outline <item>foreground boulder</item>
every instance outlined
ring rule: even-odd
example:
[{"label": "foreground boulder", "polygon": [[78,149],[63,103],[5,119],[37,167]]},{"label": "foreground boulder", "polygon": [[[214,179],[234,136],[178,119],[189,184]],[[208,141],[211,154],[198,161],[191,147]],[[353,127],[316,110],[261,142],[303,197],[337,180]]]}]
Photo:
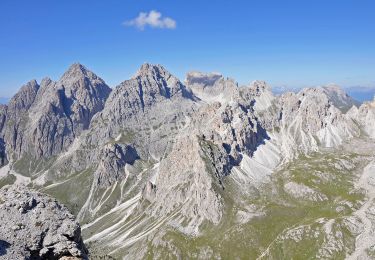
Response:
[{"label": "foreground boulder", "polygon": [[69,213],[68,209],[49,196],[30,190],[25,187],[15,186],[17,187],[5,187],[0,190],[0,259],[58,259],[64,257],[73,257],[70,259],[87,259],[87,251],[83,243],[81,235],[81,230],[73,215]]}]

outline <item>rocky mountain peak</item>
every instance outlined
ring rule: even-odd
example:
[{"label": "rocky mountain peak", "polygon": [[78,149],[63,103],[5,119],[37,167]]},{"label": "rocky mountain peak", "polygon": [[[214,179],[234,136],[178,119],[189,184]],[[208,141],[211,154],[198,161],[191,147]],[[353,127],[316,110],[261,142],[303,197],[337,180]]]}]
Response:
[{"label": "rocky mountain peak", "polygon": [[156,64],[144,63],[136,73],[133,78],[146,77],[154,77],[158,78],[163,77],[168,78],[172,76],[162,65],[158,64]]},{"label": "rocky mountain peak", "polygon": [[250,87],[255,93],[259,95],[265,92],[272,92],[272,88],[264,81],[260,80],[256,80],[250,83]]},{"label": "rocky mountain peak", "polygon": [[80,106],[83,106],[83,108],[88,108],[92,111],[90,117],[97,112],[103,109],[105,101],[111,92],[111,88],[99,77],[94,73],[89,70],[84,66],[78,63],[75,63],[69,67],[69,69],[65,72],[61,78],[57,83],[58,88],[62,87],[65,94],[68,99],[77,100]]},{"label": "rocky mountain peak", "polygon": [[234,80],[230,78],[221,76],[223,75],[214,72],[210,73],[194,72],[188,72],[186,78],[185,83],[193,92],[198,98],[206,103],[215,103],[213,102],[226,103],[237,98],[239,93],[238,83]]},{"label": "rocky mountain peak", "polygon": [[50,78],[48,77],[44,77],[46,78],[43,78],[40,84],[41,87],[43,88],[43,87],[48,85],[54,81]]},{"label": "rocky mountain peak", "polygon": [[4,141],[11,144],[7,146],[7,153],[9,157],[11,153],[16,157],[28,154],[38,157],[46,157],[57,154],[68,147],[81,132],[89,127],[92,117],[104,108],[105,102],[111,90],[103,80],[80,64],[76,63],[71,66],[64,74],[59,81],[55,82],[48,78],[43,79],[40,86],[35,80],[31,81],[21,88],[21,90],[10,100],[6,116],[6,126],[4,130]]},{"label": "rocky mountain peak", "polygon": [[77,63],[72,64],[69,68],[63,75],[58,82],[61,85],[65,85],[63,86],[67,87],[75,85],[74,83],[85,80],[88,80],[94,83],[101,84],[105,84],[104,80],[103,80],[94,73],[81,64]]},{"label": "rocky mountain peak", "polygon": [[36,80],[31,80],[23,86],[21,88],[14,97],[12,97],[9,103],[9,110],[14,111],[24,111],[28,110],[34,101],[38,91],[40,87],[37,82]]},{"label": "rocky mountain peak", "polygon": [[367,135],[372,138],[375,139],[375,98],[374,96],[374,100],[365,102],[358,107],[358,108],[354,106],[345,114],[363,127],[362,128]]},{"label": "rocky mountain peak", "polygon": [[271,87],[264,81],[260,80],[256,80],[250,83],[251,88],[252,87],[264,90],[267,89],[267,90],[271,90]]},{"label": "rocky mountain peak", "polygon": [[70,77],[76,75],[86,75],[91,72],[83,65],[79,63],[73,63],[63,75],[62,78]]},{"label": "rocky mountain peak", "polygon": [[341,87],[337,85],[332,83],[322,87],[323,92],[324,92],[336,107],[345,112],[349,110],[353,105],[358,106],[361,104],[357,101],[350,97]]},{"label": "rocky mountain peak", "polygon": [[157,64],[157,65],[146,63],[141,66],[141,67],[130,81],[126,81],[121,84],[125,85],[129,84],[135,86],[137,85],[138,92],[147,99],[149,98],[153,100],[159,96],[168,99],[174,96],[183,95],[181,96],[189,97],[192,95],[181,82],[178,78],[174,76],[161,65]]}]

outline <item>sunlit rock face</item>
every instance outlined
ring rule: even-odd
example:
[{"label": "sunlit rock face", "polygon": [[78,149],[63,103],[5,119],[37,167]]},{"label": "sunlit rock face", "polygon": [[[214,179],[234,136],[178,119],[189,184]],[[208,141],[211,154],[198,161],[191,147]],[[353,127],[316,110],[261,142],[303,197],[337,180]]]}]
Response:
[{"label": "sunlit rock face", "polygon": [[[160,65],[143,64],[133,77],[110,89],[103,80],[80,64],[73,64],[57,82],[47,78],[40,83],[31,80],[12,98],[8,105],[0,105],[0,186],[27,185],[55,197],[67,206],[82,225],[82,235],[92,257],[142,259],[152,255],[155,259],[182,258],[276,258],[280,252],[288,258],[301,258],[301,252],[309,251],[309,258],[341,258],[346,255],[363,256],[372,242],[370,233],[365,231],[372,221],[366,212],[372,210],[371,179],[368,173],[372,170],[375,101],[359,105],[341,89],[334,85],[303,89],[296,93],[273,94],[270,86],[265,81],[254,81],[242,87],[234,80],[217,73],[189,72],[184,83]],[[363,247],[355,242],[361,234],[366,243]]]}]

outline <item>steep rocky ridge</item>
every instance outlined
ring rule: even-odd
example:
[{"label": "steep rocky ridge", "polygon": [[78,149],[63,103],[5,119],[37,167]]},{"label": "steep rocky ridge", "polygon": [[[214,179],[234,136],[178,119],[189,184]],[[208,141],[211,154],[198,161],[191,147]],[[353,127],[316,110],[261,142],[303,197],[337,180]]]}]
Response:
[{"label": "steep rocky ridge", "polygon": [[142,155],[152,157],[156,159],[160,158],[166,149],[166,145],[171,139],[169,136],[173,137],[186,119],[185,115],[189,113],[194,107],[194,97],[190,91],[176,78],[159,65],[144,64],[132,79],[125,81],[115,88],[109,97],[105,107],[102,112],[94,118],[87,142],[95,144],[108,140],[109,138],[127,140],[130,142],[137,142],[136,146],[140,148]]},{"label": "steep rocky ridge", "polygon": [[278,136],[277,140],[286,158],[294,158],[299,152],[306,153],[319,150],[319,146],[326,147],[336,147],[341,144],[346,140],[359,135],[359,129],[355,123],[333,105],[333,103],[322,89],[318,88],[309,88],[301,90],[299,93],[286,93],[280,96],[267,111],[260,112],[259,117],[266,127],[269,132],[271,129],[276,130]]},{"label": "steep rocky ridge", "polygon": [[[94,172],[90,178],[91,187],[85,189],[86,195],[84,205],[78,215],[80,219],[91,219],[99,212],[94,209],[100,207],[100,200],[109,201],[114,205],[124,198],[111,198],[111,190],[116,193],[118,188],[126,179],[129,175],[126,171],[133,166],[135,159],[147,164],[154,164],[165,156],[171,149],[173,140],[179,131],[186,126],[189,116],[197,107],[196,98],[191,91],[187,88],[176,78],[159,65],[144,64],[132,79],[125,81],[115,88],[108,98],[103,110],[94,116],[88,130],[83,133],[63,156],[59,156],[52,168],[41,176],[44,181],[54,179],[63,172],[75,172],[79,175],[87,170]],[[48,192],[53,192],[57,189],[63,189],[64,185],[71,185],[70,181],[57,186],[46,187]]]},{"label": "steep rocky ridge", "polygon": [[328,84],[330,85],[322,86],[323,90],[327,95],[331,101],[334,105],[336,107],[341,110],[341,111],[346,112],[353,106],[357,106],[358,107],[361,105],[359,101],[357,101],[351,97],[341,88],[338,85],[334,84]]},{"label": "steep rocky ridge", "polygon": [[364,130],[365,133],[372,138],[375,138],[375,98],[374,96],[374,100],[370,102],[366,102],[363,104],[358,108],[354,106],[348,111],[348,114],[350,118],[351,118],[360,125],[361,125]]},{"label": "steep rocky ridge", "polygon": [[[1,167],[7,164],[7,159],[6,155],[5,148],[4,136],[1,133],[0,137],[0,167]],[[4,132],[3,131],[4,126],[5,127],[6,114],[7,110],[7,106],[3,105],[0,105],[0,133]]]},{"label": "steep rocky ridge", "polygon": [[69,69],[62,77],[59,81],[55,82],[47,78],[42,81],[40,87],[36,81],[31,81],[26,85],[10,100],[6,114],[6,126],[3,130],[3,134],[6,145],[6,151],[8,159],[15,161],[27,155],[36,159],[47,158],[58,154],[67,149],[72,143],[75,137],[79,135],[83,130],[88,128],[92,117],[99,111],[103,109],[105,101],[110,92],[110,88],[98,77],[80,64],[74,64]]}]

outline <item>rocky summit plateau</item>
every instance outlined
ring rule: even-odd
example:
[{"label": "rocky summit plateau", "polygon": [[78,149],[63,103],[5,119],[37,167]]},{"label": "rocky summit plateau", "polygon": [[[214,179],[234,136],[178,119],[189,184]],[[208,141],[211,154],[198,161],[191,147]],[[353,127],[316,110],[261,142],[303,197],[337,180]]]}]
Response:
[{"label": "rocky summit plateau", "polygon": [[143,64],[133,77],[111,89],[101,78],[80,64],[74,64],[56,81],[46,78],[39,82],[33,80],[22,86],[6,105],[0,105],[0,259],[375,259],[375,101],[360,104],[338,86],[332,84],[275,95],[267,82],[255,81],[245,87],[218,73],[189,72],[183,82],[160,65]]}]

